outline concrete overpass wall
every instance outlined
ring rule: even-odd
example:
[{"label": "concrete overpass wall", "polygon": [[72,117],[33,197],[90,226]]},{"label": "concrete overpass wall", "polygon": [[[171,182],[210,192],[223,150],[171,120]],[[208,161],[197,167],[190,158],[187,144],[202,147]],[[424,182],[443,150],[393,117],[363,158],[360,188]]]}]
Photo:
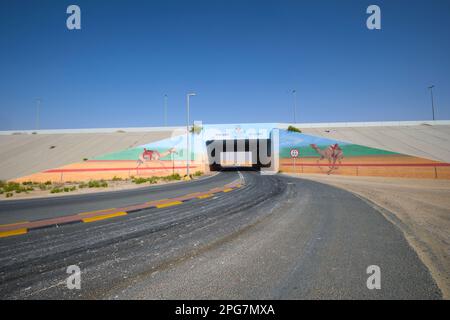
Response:
[{"label": "concrete overpass wall", "polygon": [[[407,121],[403,122],[372,122],[350,123],[329,123],[307,124],[298,123],[293,125],[301,129],[303,133],[331,139],[338,140],[399,153],[450,163],[450,121]],[[287,128],[290,124],[280,124],[280,128]]]},{"label": "concrete overpass wall", "polygon": [[[158,145],[161,140],[185,132],[183,127],[172,127],[168,128],[127,128],[48,130],[39,131],[35,134],[31,131],[6,131],[0,132],[0,179],[12,179],[29,175],[47,170],[82,162],[86,159],[92,159],[103,155],[131,149],[154,142]],[[337,140],[443,162],[450,163],[450,121],[417,121],[413,122],[385,122],[294,124],[306,134]],[[253,128],[260,128],[267,129],[276,127],[287,128],[289,124],[237,124],[233,125],[209,125],[210,128],[224,128],[233,129],[227,133],[232,139],[247,135],[246,130]],[[179,166],[183,166],[180,157],[180,162]],[[94,160],[90,165],[96,165]],[[202,140],[209,140],[205,136]]]},{"label": "concrete overpass wall", "polygon": [[171,137],[172,128],[156,128],[157,130],[150,128],[137,128],[143,131],[136,131],[128,129],[95,129],[73,130],[52,130],[38,131],[36,135],[29,132],[0,132],[0,179],[5,180],[19,177],[81,161],[105,154],[135,147],[135,146]]}]

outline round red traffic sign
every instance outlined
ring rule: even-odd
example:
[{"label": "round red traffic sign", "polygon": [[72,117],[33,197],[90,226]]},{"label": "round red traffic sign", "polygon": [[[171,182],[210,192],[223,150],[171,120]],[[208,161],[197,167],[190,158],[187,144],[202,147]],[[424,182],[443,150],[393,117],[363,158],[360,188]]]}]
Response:
[{"label": "round red traffic sign", "polygon": [[291,149],[290,152],[291,157],[293,158],[297,158],[299,156],[299,152],[298,149]]}]

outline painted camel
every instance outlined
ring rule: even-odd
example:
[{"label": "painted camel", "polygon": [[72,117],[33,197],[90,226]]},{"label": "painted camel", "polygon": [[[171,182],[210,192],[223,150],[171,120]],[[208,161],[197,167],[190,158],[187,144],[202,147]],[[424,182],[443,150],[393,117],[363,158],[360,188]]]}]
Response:
[{"label": "painted camel", "polygon": [[142,164],[146,164],[147,161],[156,161],[173,153],[177,153],[175,148],[171,148],[161,153],[156,150],[147,150],[145,147],[144,150],[140,155],[137,161],[137,165],[136,169],[138,169]]},{"label": "painted camel", "polygon": [[331,145],[324,149],[320,149],[316,144],[311,144],[310,146],[320,155],[320,159],[317,162],[319,163],[320,160],[327,159],[329,164],[329,170],[326,174],[330,174],[332,170],[337,169],[336,163],[337,161],[340,165],[342,163],[341,162],[344,157],[343,151],[337,143],[332,145]]}]

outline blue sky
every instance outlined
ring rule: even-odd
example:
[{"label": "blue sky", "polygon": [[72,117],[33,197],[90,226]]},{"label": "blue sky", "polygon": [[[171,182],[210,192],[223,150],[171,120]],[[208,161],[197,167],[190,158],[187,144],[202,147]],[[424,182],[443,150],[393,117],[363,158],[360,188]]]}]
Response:
[{"label": "blue sky", "polygon": [[[450,0],[401,1],[287,1],[243,0],[175,1],[61,0],[47,1],[1,0],[0,5],[0,130],[17,129],[35,129],[35,98],[42,98],[41,128],[67,128],[145,126],[163,125],[163,95],[169,95],[169,125],[185,124],[185,94],[192,89],[199,94],[191,100],[191,120],[201,120],[206,123],[287,122],[293,120],[291,88],[298,91],[298,122],[405,120],[422,120],[431,118],[428,84],[435,84],[436,117],[450,120]],[[382,12],[382,30],[372,32],[366,28],[366,7],[371,4],[380,5]],[[66,28],[66,7],[71,4],[80,5],[82,30],[70,31]]]}]

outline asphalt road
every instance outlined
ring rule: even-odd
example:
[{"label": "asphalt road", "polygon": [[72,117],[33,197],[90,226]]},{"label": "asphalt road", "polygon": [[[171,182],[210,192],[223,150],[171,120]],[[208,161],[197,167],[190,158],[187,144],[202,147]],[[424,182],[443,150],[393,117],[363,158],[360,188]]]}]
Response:
[{"label": "asphalt road", "polygon": [[[262,176],[254,172],[243,172],[245,186],[227,193],[221,192],[209,198],[192,200],[173,207],[148,209],[125,216],[93,223],[80,223],[36,230],[24,235],[0,239],[0,299],[63,299],[76,298],[99,299],[159,299],[170,298],[203,299],[267,299],[441,299],[441,294],[427,269],[403,237],[402,233],[368,203],[346,191],[315,182],[282,176]],[[86,198],[78,202],[72,199],[27,203],[28,209],[15,202],[18,212],[23,215],[39,212],[40,216],[52,214],[50,208],[67,209],[68,214],[88,204],[98,209],[131,203],[154,196],[154,189],[143,191],[139,195],[123,193],[123,197],[105,195],[96,199]],[[230,182],[238,177],[237,172],[224,172],[206,180],[158,189],[158,196],[179,195]],[[81,269],[81,290],[69,290],[66,286],[66,267],[77,264]],[[381,290],[369,290],[366,285],[368,265],[378,265],[381,270]],[[8,216],[14,212],[14,207],[9,207]]]},{"label": "asphalt road", "polygon": [[235,180],[240,177],[236,173],[227,175],[221,174],[212,177],[208,176],[189,182],[179,182],[171,184],[150,186],[141,188],[110,192],[101,192],[93,194],[71,195],[57,197],[28,199],[20,200],[9,200],[0,202],[0,224],[5,224],[14,223],[18,221],[28,221],[53,218],[61,216],[66,216],[83,212],[122,207],[149,201],[175,197],[187,193],[204,191],[215,187],[222,186]]}]

